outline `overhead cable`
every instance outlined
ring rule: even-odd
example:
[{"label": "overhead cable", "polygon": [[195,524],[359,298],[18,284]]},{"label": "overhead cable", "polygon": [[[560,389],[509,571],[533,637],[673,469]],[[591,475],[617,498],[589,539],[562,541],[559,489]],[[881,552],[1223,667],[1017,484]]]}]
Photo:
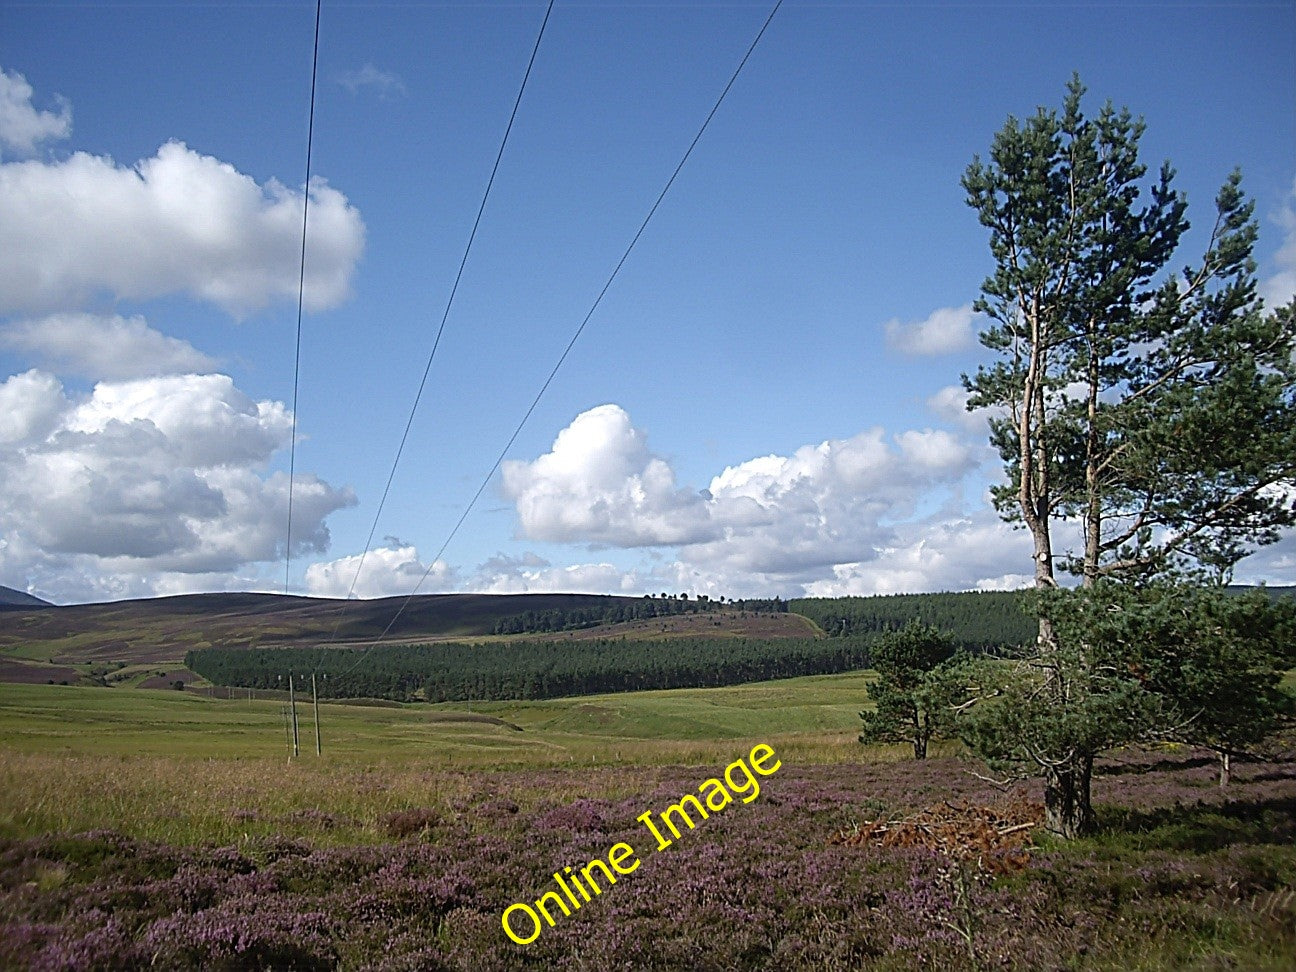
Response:
[{"label": "overhead cable", "polygon": [[302,228],[301,237],[292,399],[287,520],[285,546],[285,570],[284,593],[289,594],[292,551],[292,525],[297,431],[298,392],[299,388],[307,237],[307,223],[309,204],[313,134],[322,0],[317,0],[315,18],[308,124]]},{"label": "overhead cable", "polygon": [[472,510],[493,477],[601,303],[655,214],[759,43],[783,1],[777,0],[767,17],[663,188],[657,197],[592,304],[497,457],[458,520],[434,556],[416,586],[406,598],[377,640],[384,640],[424,583]]}]

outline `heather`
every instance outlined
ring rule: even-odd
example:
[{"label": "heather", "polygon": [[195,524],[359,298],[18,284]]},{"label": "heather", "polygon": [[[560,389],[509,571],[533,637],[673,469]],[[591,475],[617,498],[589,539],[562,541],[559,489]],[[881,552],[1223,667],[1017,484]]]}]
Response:
[{"label": "heather", "polygon": [[[0,966],[14,968],[574,969],[1285,968],[1296,945],[1296,763],[1244,764],[1227,790],[1216,787],[1210,755],[1181,749],[1121,753],[1103,765],[1094,786],[1102,830],[1097,837],[1063,844],[1036,834],[1023,860],[1003,868],[921,847],[842,846],[833,836],[861,822],[914,816],[944,804],[988,806],[1039,797],[1030,785],[1007,795],[971,773],[978,766],[948,755],[919,763],[877,762],[861,747],[858,762],[812,765],[788,759],[752,804],[730,806],[659,854],[634,817],[674,802],[717,768],[714,764],[457,771],[411,766],[314,778],[338,783],[347,805],[280,800],[266,764],[221,764],[221,786],[241,791],[245,829],[231,839],[167,841],[113,829],[31,833],[12,825],[0,846]],[[586,863],[618,840],[631,843],[643,865],[526,947],[508,942],[498,921],[503,908],[551,889],[553,871]],[[9,762],[10,781],[38,768]],[[200,774],[203,765],[189,760],[171,769]]]}]

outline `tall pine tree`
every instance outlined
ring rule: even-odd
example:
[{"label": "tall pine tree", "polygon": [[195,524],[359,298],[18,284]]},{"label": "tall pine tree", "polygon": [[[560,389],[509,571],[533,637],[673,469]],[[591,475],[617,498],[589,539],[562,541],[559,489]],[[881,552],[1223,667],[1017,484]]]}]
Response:
[{"label": "tall pine tree", "polygon": [[[1252,251],[1258,232],[1235,171],[1220,190],[1205,255],[1177,274],[1167,270],[1188,227],[1186,199],[1173,188],[1174,172],[1167,163],[1151,181],[1137,154],[1144,123],[1108,104],[1092,119],[1082,112],[1083,85],[1073,77],[1061,113],[1043,109],[1024,123],[1011,118],[993,140],[988,162],[976,157],[962,179],[968,202],[988,229],[995,268],[975,306],[992,321],[980,338],[998,359],[964,380],[971,407],[993,408],[991,433],[1010,480],[993,494],[1001,515],[1024,526],[1033,538],[1036,587],[1057,588],[1059,568],[1081,577],[1082,597],[1098,598],[1103,578],[1136,586],[1169,577],[1223,582],[1240,559],[1296,521],[1296,366],[1293,355],[1293,305],[1267,312],[1256,295]],[[1032,707],[983,706],[972,734],[986,755],[1030,764],[1045,777],[1048,826],[1063,835],[1075,836],[1093,827],[1089,785],[1094,757],[1103,749],[1152,731],[1156,706],[1137,699],[1141,688],[1096,666],[1094,645],[1062,642],[1044,597],[1040,609],[1038,654],[1029,664]],[[1058,549],[1063,528],[1080,535],[1075,549]],[[994,724],[995,713],[1017,725],[1012,731]],[[1013,694],[1001,683],[993,692]]]}]

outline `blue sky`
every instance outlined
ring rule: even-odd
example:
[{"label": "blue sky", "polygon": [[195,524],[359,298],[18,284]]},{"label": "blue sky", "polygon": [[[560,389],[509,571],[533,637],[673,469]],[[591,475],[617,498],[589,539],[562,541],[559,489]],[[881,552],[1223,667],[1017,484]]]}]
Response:
[{"label": "blue sky", "polygon": [[[1029,573],[1029,546],[990,511],[984,491],[1002,475],[975,417],[960,412],[958,376],[983,360],[969,306],[991,265],[985,234],[964,202],[958,178],[1007,117],[1058,104],[1073,69],[1086,81],[1090,112],[1108,98],[1146,117],[1145,161],[1172,160],[1194,224],[1176,266],[1199,256],[1218,184],[1238,165],[1260,221],[1259,279],[1271,300],[1291,297],[1296,279],[1296,22],[1290,3],[805,3],[787,0],[577,345],[477,505],[436,564],[434,557],[583,317],[768,12],[765,3],[556,3],[357,593],[406,594],[431,566],[425,590],[687,591],[734,596],[860,593],[1012,586]],[[314,3],[61,3],[0,4],[0,443],[0,583],[62,602],[221,589],[281,590],[297,271]],[[347,594],[546,4],[324,2],[313,158],[312,230],[301,362],[292,591]],[[1296,544],[1290,536],[1244,563],[1239,579],[1296,583]]]}]

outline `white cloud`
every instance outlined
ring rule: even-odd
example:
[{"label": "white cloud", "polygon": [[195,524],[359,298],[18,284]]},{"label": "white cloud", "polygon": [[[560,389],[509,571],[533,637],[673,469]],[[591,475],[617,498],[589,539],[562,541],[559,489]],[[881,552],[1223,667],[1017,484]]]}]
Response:
[{"label": "white cloud", "polygon": [[977,317],[969,303],[959,307],[937,309],[924,320],[908,323],[895,319],[887,321],[884,326],[888,345],[904,353],[916,355],[939,355],[968,349],[975,345],[973,322]]},{"label": "white cloud", "polygon": [[[52,376],[33,370],[0,383],[0,431],[7,442],[0,459],[0,573],[74,600],[100,596],[134,596],[180,586],[179,575],[235,574],[283,556],[288,479],[284,473],[266,474],[265,467],[274,452],[287,444],[292,420],[282,403],[250,400],[224,375],[189,375],[99,383],[88,396],[71,397]],[[350,490],[333,487],[310,474],[298,474],[294,491],[294,555],[323,552],[330,541],[324,518],[355,500]]]},{"label": "white cloud", "polygon": [[983,589],[1014,589],[1032,581],[1030,577],[1014,572],[1030,562],[1030,539],[986,511],[979,515],[949,518],[939,517],[898,527],[893,542],[868,561],[834,565],[832,579],[818,580],[806,586],[807,596],[857,596],[929,591]]},{"label": "white cloud", "polygon": [[647,578],[636,570],[623,570],[610,563],[590,563],[556,566],[530,551],[519,557],[511,557],[501,554],[478,566],[464,589],[485,593],[499,594],[516,593],[575,593],[637,595],[644,592]]},{"label": "white cloud", "polygon": [[33,89],[22,74],[0,69],[0,148],[21,156],[33,155],[39,143],[49,140],[67,138],[71,132],[71,107],[60,97],[58,113],[36,109],[32,103]]},{"label": "white cloud", "polygon": [[[270,587],[263,575],[285,556],[288,475],[268,472],[273,455],[290,443],[292,416],[281,402],[253,400],[191,344],[153,330],[143,318],[85,312],[92,305],[173,295],[201,298],[237,313],[297,296],[303,196],[272,181],[263,186],[228,165],[172,141],[132,168],[81,152],[56,163],[34,160],[0,163],[0,314],[17,317],[0,326],[0,345],[31,357],[47,368],[97,380],[90,393],[71,393],[50,370],[32,370],[0,382],[0,580],[66,602],[206,590]],[[321,181],[310,186],[306,302],[311,309],[329,306],[344,298],[365,238],[360,216],[342,195]],[[32,89],[20,75],[0,73],[0,145],[32,150],[40,140],[68,135],[71,113],[36,112],[31,106]],[[323,553],[329,545],[328,514],[355,502],[354,493],[299,471],[293,487],[293,555]]]},{"label": "white cloud", "polygon": [[1272,308],[1287,305],[1296,295],[1296,180],[1294,180],[1292,190],[1274,219],[1284,232],[1283,244],[1273,258],[1274,270],[1272,275],[1260,281],[1259,291],[1267,307]]},{"label": "white cloud", "polygon": [[[107,158],[78,153],[60,162],[24,161],[0,166],[0,313],[38,313],[80,309],[102,293],[123,299],[143,299],[181,293],[212,302],[233,313],[246,313],[275,300],[295,300],[298,284],[303,197],[272,180],[263,187],[228,164],[197,153],[180,142],[168,142],[153,156],[128,169]],[[311,185],[305,293],[305,305],[313,311],[335,305],[347,296],[351,276],[364,245],[364,227],[358,211],[340,193],[318,179]]]},{"label": "white cloud", "polygon": [[908,431],[889,441],[878,427],[849,439],[804,446],[790,456],[765,455],[723,470],[703,492],[679,487],[668,463],[648,451],[644,436],[617,405],[604,405],[578,416],[557,438],[551,451],[530,463],[512,462],[505,467],[504,493],[516,503],[522,536],[533,539],[626,547],[677,546],[680,561],[674,585],[703,590],[703,574],[719,578],[722,586],[742,578],[779,592],[821,576],[834,564],[865,560],[891,542],[894,522],[913,515],[925,494],[956,484],[975,464],[972,450],[950,433],[938,430]]},{"label": "white cloud", "polygon": [[988,420],[997,411],[989,408],[967,409],[970,393],[961,386],[951,385],[944,387],[927,399],[926,404],[929,410],[940,419],[956,427],[963,432],[986,441],[989,435]]},{"label": "white cloud", "polygon": [[676,487],[673,471],[665,461],[649,453],[643,433],[631,425],[628,415],[618,406],[610,403],[584,412],[558,434],[550,452],[532,462],[508,461],[502,467],[504,494],[516,504],[524,535],[532,539],[627,546],[670,545],[692,541],[715,533],[707,524],[706,501],[696,493]]},{"label": "white cloud", "polygon": [[1011,591],[1024,589],[1034,585],[1034,577],[1028,574],[1016,573],[1008,573],[997,577],[985,578],[976,582],[975,589],[979,591]]},{"label": "white cloud", "polygon": [[406,95],[406,87],[398,76],[390,72],[379,69],[370,63],[366,63],[361,69],[343,72],[338,78],[338,83],[349,91],[354,96],[365,90],[371,90],[382,100],[396,96]]},{"label": "white cloud", "polygon": [[501,553],[478,565],[468,577],[461,577],[458,571],[440,558],[430,572],[413,545],[375,548],[362,558],[359,554],[310,565],[306,572],[307,593],[323,597],[346,597],[355,583],[353,596],[363,598],[410,595],[416,588],[422,593],[461,591],[492,594],[547,593],[639,594],[660,583],[660,579],[634,570],[624,570],[609,563],[589,563],[558,566],[530,551],[515,557]]},{"label": "white cloud", "polygon": [[103,316],[84,313],[65,313],[10,324],[0,331],[0,344],[31,353],[44,363],[65,372],[95,379],[117,380],[173,374],[211,372],[218,363],[198,351],[187,342],[167,336],[151,328],[142,317]]},{"label": "white cloud", "polygon": [[1276,543],[1262,547],[1239,563],[1234,575],[1234,582],[1241,584],[1256,584],[1264,582],[1274,586],[1296,585],[1296,532],[1289,531]]},{"label": "white cloud", "polygon": [[313,596],[343,598],[349,595],[360,598],[408,595],[419,589],[421,593],[433,593],[450,589],[456,584],[455,571],[443,560],[439,559],[430,567],[421,561],[414,545],[396,547],[381,547],[370,550],[363,558],[359,555],[346,556],[332,561],[310,564],[305,575],[307,592]]},{"label": "white cloud", "polygon": [[60,384],[54,376],[35,370],[13,376],[0,385],[0,444],[15,445],[25,441],[42,439],[53,431],[68,406]]}]

